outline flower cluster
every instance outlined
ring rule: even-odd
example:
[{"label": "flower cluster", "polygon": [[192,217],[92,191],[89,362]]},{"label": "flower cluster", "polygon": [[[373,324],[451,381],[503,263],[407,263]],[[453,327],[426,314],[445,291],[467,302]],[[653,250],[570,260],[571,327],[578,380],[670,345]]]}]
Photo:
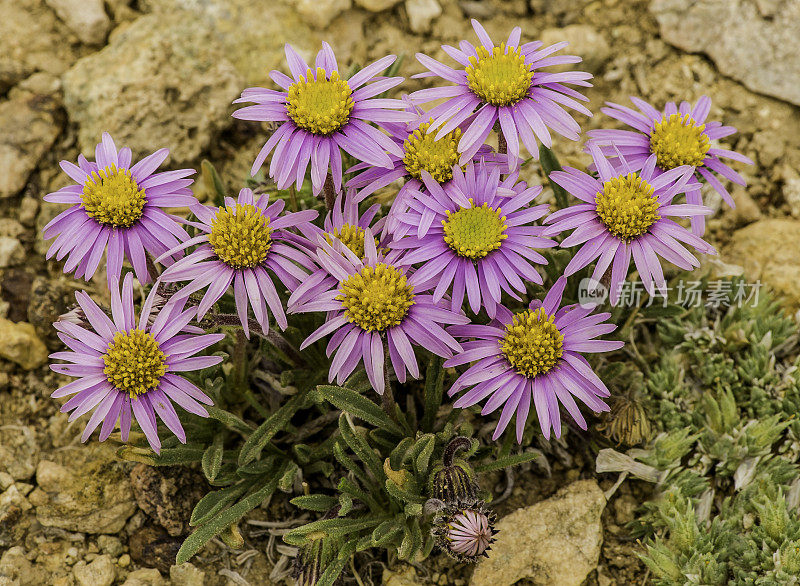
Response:
[{"label": "flower cluster", "polygon": [[[561,435],[562,408],[584,430],[588,425],[576,399],[594,412],[609,410],[603,399],[611,394],[583,355],[620,349],[622,342],[598,339],[616,329],[605,312],[562,302],[568,277],[594,263],[593,278],[610,282],[613,305],[633,263],[650,295],[666,290],[662,259],[687,270],[700,264],[694,253],[715,253],[702,238],[703,217],[712,211],[701,204],[702,181],[733,203],[716,174],[738,183],[745,181],[719,158],[749,163],[747,158],[713,144],[735,130],[709,121],[710,99],[666,105],[662,112],[635,97],[639,112],[613,103],[602,111],[635,130],[592,130],[587,147],[594,163],[586,170],[566,168],[549,176],[578,202],[552,213],[549,204],[536,202],[544,190],[519,179],[522,146],[533,156],[552,146],[551,132],[578,141],[581,129],[568,110],[591,116],[578,89],[590,86],[590,74],[579,71],[550,72],[548,67],[579,63],[579,57],[557,54],[567,43],[522,42],[518,27],[498,46],[475,20],[477,43],[442,48],[457,63],[452,68],[420,53],[416,58],[427,70],[415,77],[440,78],[450,85],[422,89],[400,99],[384,97],[404,80],[383,74],[396,58],[387,55],[345,79],[327,42],[310,65],[289,45],[285,46],[289,74],[273,70],[269,75],[280,89],[248,88],[236,102],[251,103],[233,112],[236,118],[278,124],[253,162],[252,175],[265,164],[279,191],[291,187],[292,211],[286,211],[286,199],[244,189],[214,206],[203,205],[191,194],[192,170],[155,172],[169,154],[164,148],[132,165],[132,153],[104,134],[92,161],[62,162],[63,171],[76,183],[44,198],[71,206],[43,229],[54,241],[47,255],[66,260],[64,270],[90,281],[105,255],[111,302],[110,316],[84,292],[77,294],[83,317],[57,322],[60,337],[72,351],[55,353],[54,371],[79,378],[54,393],[55,398],[75,394],[64,406],[73,419],[94,409],[83,439],[102,423],[100,439],[107,439],[119,421],[121,440],[126,441],[133,414],[154,450],[159,450],[156,414],[182,442],[186,439],[172,402],[200,416],[211,399],[178,373],[217,365],[219,356],[192,356],[223,339],[222,334],[203,334],[198,325],[240,325],[245,336],[255,333],[274,340],[294,313],[319,313],[325,320],[302,343],[300,351],[327,337],[328,377],[342,385],[361,365],[373,389],[390,400],[392,379],[420,378],[419,353],[428,351],[461,370],[449,392],[458,408],[483,403],[483,415],[499,410],[495,440],[514,418],[519,442],[533,411],[545,437]],[[446,534],[454,552],[471,557],[487,549],[492,534],[485,514],[478,509],[461,512]],[[561,277],[556,279],[543,299],[532,298],[530,284],[543,285],[547,248],[577,248]],[[316,209],[299,209],[294,195],[308,177],[312,195],[323,195],[327,213],[317,225]],[[132,274],[121,275],[126,258],[141,285],[156,280],[135,322]],[[378,202],[362,212],[359,203],[390,188],[398,193],[387,211]],[[499,138],[497,150],[486,143],[493,130]],[[163,208],[183,208],[186,213],[172,216]],[[422,106],[435,100],[445,100],[426,112]],[[236,312],[220,313],[226,304]]]}]

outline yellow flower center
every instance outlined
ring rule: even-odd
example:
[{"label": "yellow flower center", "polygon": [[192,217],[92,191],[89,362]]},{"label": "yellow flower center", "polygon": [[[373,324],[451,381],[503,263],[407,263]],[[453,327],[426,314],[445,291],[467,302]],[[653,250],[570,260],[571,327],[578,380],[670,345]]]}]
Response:
[{"label": "yellow flower center", "polygon": [[500,344],[502,353],[519,374],[532,378],[540,374],[545,374],[555,366],[563,354],[563,336],[553,322],[555,316],[548,316],[541,307],[534,310],[529,310],[515,314],[512,322],[506,326],[506,333]]},{"label": "yellow flower center", "polygon": [[684,165],[701,166],[710,147],[709,137],[703,132],[706,125],[695,126],[694,120],[688,115],[673,114],[668,117],[664,117],[661,122],[655,124],[650,137],[650,144],[651,152],[656,155],[658,168],[667,170]]},{"label": "yellow flower center", "polygon": [[161,377],[166,373],[165,355],[160,349],[158,344],[151,334],[141,330],[135,329],[128,332],[117,332],[102,358],[105,364],[104,373],[109,383],[118,390],[129,394],[130,398],[135,399],[139,396],[157,387]]},{"label": "yellow flower center", "polygon": [[118,169],[114,164],[91,174],[84,183],[82,197],[83,206],[88,216],[92,218],[99,223],[119,228],[127,228],[131,226],[141,218],[146,201],[145,191],[138,186],[129,169]]},{"label": "yellow flower center", "polygon": [[220,207],[212,223],[212,229],[209,235],[209,242],[219,259],[234,269],[253,268],[264,262],[271,247],[271,230],[268,217],[263,215],[262,210],[250,204],[236,204],[235,207]]},{"label": "yellow flower center", "polygon": [[341,129],[348,121],[354,106],[354,102],[351,96],[352,92],[347,82],[341,79],[335,70],[328,79],[323,68],[317,67],[315,79],[313,70],[308,69],[307,74],[289,87],[286,105],[287,114],[297,126],[317,135],[329,135]]},{"label": "yellow flower center", "polygon": [[[360,259],[364,259],[365,255],[365,230],[357,225],[343,224],[341,228],[334,228],[333,233],[325,233],[325,240],[331,245],[334,238],[340,241],[356,255]],[[376,248],[379,248],[379,240],[375,237]]]},{"label": "yellow flower center", "polygon": [[413,287],[409,286],[405,275],[401,269],[379,262],[375,267],[367,266],[340,284],[340,294],[335,298],[342,303],[347,319],[366,331],[382,331],[401,323],[414,303]]},{"label": "yellow flower center", "polygon": [[454,213],[446,211],[447,218],[442,221],[444,232],[444,241],[460,256],[476,260],[484,257],[501,246],[503,240],[507,239],[505,216],[501,215],[501,209],[489,207],[485,202],[482,206],[475,206],[471,197],[472,207],[460,209]]},{"label": "yellow flower center", "polygon": [[658,212],[659,204],[654,194],[654,188],[636,173],[632,172],[627,175],[613,178],[603,184],[603,191],[596,194],[595,200],[597,213],[600,219],[612,234],[623,240],[629,241],[645,233],[660,217]]},{"label": "yellow flower center", "polygon": [[494,47],[491,53],[483,46],[477,48],[478,57],[469,57],[470,65],[466,66],[467,81],[469,89],[485,102],[497,106],[505,106],[513,104],[524,98],[527,94],[532,82],[532,72],[518,48],[507,48],[504,43],[498,47]]},{"label": "yellow flower center", "polygon": [[452,167],[458,163],[460,156],[457,148],[462,132],[458,127],[437,140],[434,139],[436,132],[427,133],[432,121],[423,124],[406,138],[403,146],[404,150],[403,163],[409,174],[416,179],[420,179],[423,170],[428,171],[437,183],[445,183],[453,178]]}]

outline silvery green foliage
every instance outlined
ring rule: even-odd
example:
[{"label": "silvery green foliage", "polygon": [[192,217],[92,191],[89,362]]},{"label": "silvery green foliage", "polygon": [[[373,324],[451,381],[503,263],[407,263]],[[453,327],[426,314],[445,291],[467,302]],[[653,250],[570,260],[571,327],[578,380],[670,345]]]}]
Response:
[{"label": "silvery green foliage", "polygon": [[645,449],[630,449],[626,455],[603,453],[600,463],[627,469],[641,478],[657,479],[655,496],[641,507],[630,528],[635,537],[645,538],[646,553],[642,557],[658,584],[737,584],[780,585],[797,583],[800,566],[800,493],[799,442],[800,373],[798,366],[797,322],[789,317],[762,291],[756,307],[698,307],[658,324],[660,361],[644,378],[644,406],[658,434]]}]

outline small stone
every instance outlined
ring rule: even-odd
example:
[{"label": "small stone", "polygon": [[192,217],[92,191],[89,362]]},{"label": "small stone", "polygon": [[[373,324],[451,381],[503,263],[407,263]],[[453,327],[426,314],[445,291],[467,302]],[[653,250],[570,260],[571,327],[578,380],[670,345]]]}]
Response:
[{"label": "small stone", "polygon": [[[0,218],[0,237],[6,237],[16,239],[26,232],[26,228],[19,222],[10,218]],[[24,199],[30,199],[29,197]]]},{"label": "small stone", "polygon": [[11,579],[13,584],[17,584],[20,586],[40,586],[48,582],[46,572],[29,561],[22,546],[10,547],[0,558],[0,576],[4,576]]},{"label": "small stone", "polygon": [[[384,569],[382,577],[383,586],[418,586],[422,583],[418,578],[417,574],[414,568],[410,566],[405,566],[400,569],[395,571]],[[441,576],[437,573],[432,576],[432,583],[437,583]]]},{"label": "small stone", "polygon": [[167,531],[169,535],[176,537],[187,533],[192,510],[203,495],[204,478],[195,472],[179,467],[152,467],[140,463],[133,468],[130,475],[133,491],[139,507]]},{"label": "small stone", "polygon": [[30,519],[25,513],[33,507],[30,503],[15,485],[10,485],[0,496],[0,547],[8,547],[20,543],[23,539],[25,534],[30,526]]},{"label": "small stone", "polygon": [[130,565],[131,561],[130,555],[126,553],[120,556],[117,562],[118,566],[122,568],[126,568]]},{"label": "small stone", "polygon": [[326,28],[338,15],[352,7],[352,0],[296,0],[296,9],[298,13],[316,27],[321,28]]},{"label": "small stone", "polygon": [[56,115],[56,105],[51,99],[21,92],[11,99],[0,101],[0,161],[0,198],[12,197],[23,189],[31,173],[36,167],[40,159],[51,147],[60,132],[60,123]]},{"label": "small stone", "polygon": [[620,494],[613,502],[614,520],[620,525],[624,525],[633,520],[634,518],[636,509],[638,508],[640,503],[633,496],[625,494]]},{"label": "small stone", "polygon": [[37,72],[32,75],[18,84],[17,88],[37,95],[48,96],[55,94],[61,90],[61,81],[59,77],[47,72]]},{"label": "small stone", "polygon": [[30,323],[22,322],[15,323],[0,317],[0,357],[15,363],[26,370],[32,370],[46,363],[48,359],[48,351],[45,345],[38,337],[34,328]]},{"label": "small stone", "polygon": [[14,484],[14,477],[9,474],[9,473],[4,471],[0,471],[0,492],[5,490]]},{"label": "small stone", "polygon": [[79,586],[111,586],[115,578],[115,570],[114,565],[109,555],[101,555],[87,565],[85,562],[78,562],[73,569],[73,574]]},{"label": "small stone", "polygon": [[123,553],[124,549],[121,541],[118,537],[106,535],[99,535],[97,541],[97,546],[105,553],[113,557],[118,557]]},{"label": "small stone", "polygon": [[102,45],[106,38],[111,27],[111,22],[105,12],[103,0],[46,0],[47,4],[55,11],[57,15],[76,35],[84,43],[90,45]]},{"label": "small stone", "polygon": [[151,524],[143,527],[132,534],[129,540],[130,557],[134,562],[147,567],[153,567],[166,574],[175,563],[177,553],[184,539],[169,536],[161,527]]},{"label": "small stone", "polygon": [[23,197],[20,202],[18,216],[20,223],[31,228],[35,223],[39,208],[39,202],[36,198],[30,197]]},{"label": "small stone", "polygon": [[0,236],[0,268],[5,268],[13,266],[17,266],[23,263],[25,259],[25,250],[20,241],[15,238],[4,236]]},{"label": "small stone", "polygon": [[534,584],[545,586],[579,586],[598,563],[603,536],[601,516],[606,503],[603,492],[594,480],[581,480],[566,486],[549,499],[515,511],[498,522],[496,527],[499,531],[489,556],[478,563],[471,581],[471,586],[509,586],[524,578],[530,578]]},{"label": "small stone", "polygon": [[731,191],[731,195],[736,205],[734,213],[738,225],[745,225],[757,221],[761,216],[761,211],[758,205],[750,196],[746,187],[735,185]]},{"label": "small stone", "polygon": [[547,46],[566,40],[570,45],[557,53],[557,55],[568,54],[580,56],[583,60],[579,65],[571,64],[560,66],[548,67],[547,71],[561,71],[578,68],[594,74],[598,73],[611,55],[611,49],[609,43],[599,31],[590,25],[577,24],[559,28],[552,28],[544,30],[541,35],[540,40]]},{"label": "small stone", "polygon": [[[33,427],[11,425],[7,425],[0,428],[0,472],[5,472],[11,477],[12,483],[16,480],[28,480],[33,476],[39,463],[40,451],[36,438],[36,433]],[[0,327],[0,338],[3,331]]]},{"label": "small stone", "polygon": [[388,9],[399,3],[402,0],[355,0],[356,4],[372,12],[380,12]]},{"label": "small stone", "polygon": [[117,460],[112,446],[104,444],[91,444],[54,452],[47,456],[55,461],[42,460],[39,464],[36,475],[38,487],[28,498],[36,507],[36,517],[42,525],[93,534],[117,534],[136,509],[127,472],[128,465]]},{"label": "small stone", "polygon": [[722,258],[727,262],[743,266],[749,282],[753,284],[757,281],[770,287],[783,296],[782,301],[788,307],[793,309],[800,308],[800,290],[797,285],[800,281],[800,257],[797,253],[800,248],[800,221],[792,219],[762,219],[734,232],[732,236],[730,245],[723,250]]},{"label": "small stone", "polygon": [[170,569],[170,573],[171,586],[202,586],[205,581],[205,573],[189,562],[178,565],[173,565]]},{"label": "small stone", "polygon": [[405,5],[410,27],[413,32],[419,34],[428,32],[430,29],[434,20],[442,14],[442,8],[437,0],[406,0]]},{"label": "small stone", "polygon": [[166,582],[158,570],[151,568],[144,568],[129,573],[126,580],[123,584],[123,586],[162,586],[166,584]]},{"label": "small stone", "polygon": [[796,176],[785,179],[782,190],[782,194],[787,205],[788,205],[790,214],[795,218],[800,218],[800,177]]}]

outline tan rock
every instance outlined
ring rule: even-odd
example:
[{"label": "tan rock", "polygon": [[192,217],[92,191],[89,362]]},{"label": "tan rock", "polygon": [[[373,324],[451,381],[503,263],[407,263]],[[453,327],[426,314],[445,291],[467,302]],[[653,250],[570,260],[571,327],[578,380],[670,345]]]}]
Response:
[{"label": "tan rock", "polygon": [[25,259],[25,250],[19,240],[15,238],[7,236],[0,236],[0,268],[4,268],[21,265]]},{"label": "tan rock", "polygon": [[352,7],[352,0],[294,0],[295,7],[299,14],[318,28],[326,28],[338,15]]},{"label": "tan rock", "polygon": [[204,571],[201,570],[189,562],[178,565],[173,565],[170,569],[170,574],[171,586],[201,586],[204,584],[206,575]]},{"label": "tan rock", "polygon": [[105,12],[103,0],[46,0],[47,4],[55,11],[58,16],[74,33],[83,43],[91,45],[100,45],[104,42],[111,27],[111,22]]},{"label": "tan rock", "polygon": [[13,480],[29,480],[34,474],[39,461],[40,452],[34,428],[16,425],[5,425],[0,428],[0,472],[7,472]]},{"label": "tan rock", "polygon": [[[128,574],[127,578],[123,584],[123,586],[163,586],[167,583],[156,568],[142,568]],[[198,583],[195,583],[201,586],[202,582]]]},{"label": "tan rock", "polygon": [[400,2],[400,0],[355,0],[356,4],[372,12],[380,12],[391,8]]},{"label": "tan rock", "polygon": [[[0,169],[0,199],[16,195],[23,189],[31,173],[36,167],[40,159],[51,147],[60,132],[60,124],[55,114],[57,106],[52,100],[24,92],[17,92],[13,98],[0,102]],[[0,3],[0,15],[3,7]]]},{"label": "tan rock", "polygon": [[581,24],[577,24],[559,28],[552,28],[544,30],[541,35],[540,40],[546,45],[550,45],[565,41],[570,45],[557,53],[557,55],[568,54],[580,56],[583,60],[578,66],[572,64],[547,68],[549,72],[554,71],[568,70],[577,68],[596,74],[611,56],[611,48],[604,36],[593,26]]},{"label": "tan rock", "polygon": [[791,219],[763,219],[733,233],[731,244],[723,250],[722,256],[725,261],[743,266],[747,277],[751,281],[758,280],[783,295],[786,305],[792,308],[800,307],[800,290],[798,286],[800,280],[800,221]]},{"label": "tan rock", "polygon": [[111,586],[115,578],[115,568],[112,560],[109,555],[105,554],[97,557],[91,563],[87,564],[82,561],[77,563],[73,569],[73,574],[79,586]]},{"label": "tan rock", "polygon": [[442,15],[442,7],[437,0],[406,0],[405,3],[406,12],[409,20],[409,25],[412,31],[417,34],[428,32],[431,28],[433,21]]},{"label": "tan rock", "polygon": [[0,317],[0,357],[15,363],[26,370],[32,370],[46,363],[48,359],[48,351],[45,345],[38,337],[34,327],[30,323],[24,322],[15,323]]},{"label": "tan rock", "polygon": [[406,566],[396,571],[392,571],[387,568],[383,570],[382,580],[383,586],[419,586],[421,583],[414,568],[410,566]]},{"label": "tan rock", "polygon": [[198,26],[198,21],[190,11],[169,14],[148,15],[138,19],[120,33],[112,36],[108,45],[98,53],[80,60],[63,78],[65,105],[72,121],[79,125],[78,137],[81,149],[88,154],[92,153],[103,131],[109,131],[119,146],[130,146],[137,155],[148,154],[163,146],[170,148],[172,164],[193,161],[230,122],[231,102],[242,90],[242,82],[213,33],[208,27]]},{"label": "tan rock", "polygon": [[52,453],[50,457],[55,461],[44,460],[39,463],[36,476],[38,488],[31,493],[29,500],[35,505],[37,518],[42,525],[93,534],[114,534],[119,532],[136,509],[125,463],[116,461],[113,447],[103,444],[91,444]]},{"label": "tan rock", "polygon": [[601,515],[606,503],[603,492],[594,480],[582,480],[570,484],[549,499],[515,511],[498,522],[496,527],[499,531],[488,557],[479,562],[472,577],[471,586],[508,586],[527,577],[535,584],[545,586],[579,586],[597,565],[602,543]]},{"label": "tan rock", "polygon": [[0,558],[0,575],[10,579],[12,585],[19,586],[40,586],[47,583],[47,574],[43,570],[32,563],[28,560],[24,549],[20,546],[15,546],[4,552]]}]

